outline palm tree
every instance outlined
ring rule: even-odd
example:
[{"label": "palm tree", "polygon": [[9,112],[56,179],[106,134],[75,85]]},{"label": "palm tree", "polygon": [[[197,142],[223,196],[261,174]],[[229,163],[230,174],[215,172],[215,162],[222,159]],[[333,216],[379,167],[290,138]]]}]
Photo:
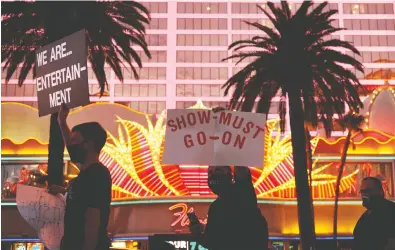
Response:
[{"label": "palm tree", "polygon": [[[137,80],[138,76],[134,62],[141,68],[142,64],[139,56],[131,45],[140,46],[145,53],[150,58],[147,44],[145,40],[145,26],[150,20],[149,12],[144,6],[134,1],[122,2],[77,2],[57,1],[45,2],[37,1],[35,2],[6,2],[2,4],[2,60],[6,73],[5,82],[7,83],[18,67],[21,65],[18,81],[19,86],[22,85],[28,74],[32,70],[35,79],[35,50],[43,46],[82,29],[86,30],[88,53],[88,60],[98,81],[102,95],[107,85],[107,76],[104,69],[105,62],[110,66],[119,80],[123,82],[123,73],[122,68],[126,62]],[[51,115],[48,169],[48,184],[62,184],[62,171],[64,143],[57,124],[56,114]]]},{"label": "palm tree", "polygon": [[[351,142],[351,138],[353,134],[359,133],[363,132],[362,126],[364,125],[364,116],[360,115],[351,112],[338,121],[341,128],[348,131],[343,148],[339,170],[336,183],[335,198],[335,202],[333,224],[333,229],[334,239],[337,244],[337,233],[338,211],[338,204],[340,192],[340,187],[341,179],[343,174],[347,156],[347,152]],[[355,147],[354,143],[352,147]]]},{"label": "palm tree", "polygon": [[[304,124],[307,120],[313,127],[317,127],[318,122],[322,122],[328,136],[333,128],[332,121],[333,115],[337,114],[342,118],[345,111],[345,102],[354,110],[358,111],[363,105],[357,92],[362,87],[357,77],[345,66],[350,66],[363,72],[363,65],[351,56],[341,53],[337,49],[348,49],[359,55],[358,50],[348,42],[333,39],[323,40],[329,35],[341,30],[332,26],[332,16],[338,12],[335,10],[323,11],[329,3],[325,2],[312,9],[312,1],[304,1],[300,8],[293,15],[286,1],[282,1],[279,7],[268,1],[267,5],[272,14],[258,6],[264,12],[271,22],[274,28],[270,28],[259,23],[246,22],[264,33],[260,36],[256,36],[249,40],[236,41],[228,47],[235,50],[235,54],[225,59],[239,58],[239,62],[247,58],[253,58],[252,62],[248,63],[243,69],[234,75],[224,84],[225,94],[234,89],[229,108],[252,111],[257,100],[256,112],[268,113],[272,98],[280,93],[281,97],[279,113],[283,131],[284,127],[286,111],[285,98],[289,99],[290,122],[292,137],[293,156],[295,167],[295,175],[298,209],[299,228],[303,249],[314,249],[315,233],[312,200],[309,187],[308,179],[305,129]],[[249,47],[249,50],[241,50]]]}]

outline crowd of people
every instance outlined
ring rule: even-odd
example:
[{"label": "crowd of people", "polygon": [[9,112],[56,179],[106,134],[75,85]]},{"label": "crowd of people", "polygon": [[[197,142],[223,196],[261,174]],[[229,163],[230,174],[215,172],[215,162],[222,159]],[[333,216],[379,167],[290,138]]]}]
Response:
[{"label": "crowd of people", "polygon": [[[75,179],[70,182],[67,190],[55,185],[49,187],[49,192],[64,198],[66,205],[64,224],[64,234],[61,244],[61,250],[108,250],[110,246],[107,230],[110,211],[111,195],[111,176],[109,170],[99,160],[99,155],[106,142],[107,134],[100,124],[93,122],[77,125],[70,130],[66,122],[69,110],[63,105],[58,112],[58,121],[71,161],[77,164],[81,172]],[[218,198],[209,206],[207,224],[204,228],[198,220],[190,223],[190,231],[200,245],[210,250],[267,250],[269,243],[268,223],[258,207],[256,194],[252,182],[250,171],[248,167],[236,166],[233,169],[229,166],[209,166],[208,171],[208,186]],[[385,199],[381,181],[373,177],[366,177],[361,184],[361,194],[363,205],[367,210],[361,217],[355,226],[354,235],[353,250],[382,250],[395,249],[395,230],[395,203]],[[171,245],[163,244],[151,250],[160,250],[171,249]]]}]

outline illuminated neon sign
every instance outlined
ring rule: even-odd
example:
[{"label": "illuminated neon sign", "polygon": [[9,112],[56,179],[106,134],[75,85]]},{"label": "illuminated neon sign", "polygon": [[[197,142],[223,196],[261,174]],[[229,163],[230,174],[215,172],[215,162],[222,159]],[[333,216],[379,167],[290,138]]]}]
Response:
[{"label": "illuminated neon sign", "polygon": [[[187,216],[187,213],[194,212],[194,208],[192,207],[188,208],[187,204],[183,203],[179,203],[169,207],[170,212],[171,211],[173,211],[173,215],[176,217],[175,221],[170,225],[173,227],[179,225],[182,227],[188,226],[189,224],[189,220]],[[202,218],[204,219],[199,218],[200,223],[201,223],[204,225],[208,224],[207,223],[207,218]]]}]

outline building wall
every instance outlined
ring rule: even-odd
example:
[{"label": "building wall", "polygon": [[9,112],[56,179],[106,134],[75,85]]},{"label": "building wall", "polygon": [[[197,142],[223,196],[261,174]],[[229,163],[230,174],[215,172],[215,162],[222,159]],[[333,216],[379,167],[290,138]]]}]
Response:
[{"label": "building wall", "polygon": [[[224,97],[221,87],[225,81],[244,66],[246,62],[235,66],[235,61],[222,62],[222,59],[233,53],[227,50],[227,46],[236,40],[247,39],[260,34],[256,29],[245,24],[244,21],[259,22],[266,25],[270,25],[265,15],[258,10],[257,4],[266,9],[265,1],[219,0],[210,2],[204,1],[189,2],[184,0],[172,1],[155,1],[139,0],[152,12],[152,21],[148,28],[146,37],[152,56],[151,61],[143,54],[144,68],[139,71],[140,81],[133,79],[130,69],[124,67],[124,85],[119,82],[110,68],[106,69],[109,80],[109,95],[101,98],[91,97],[92,101],[104,101],[120,103],[147,113],[159,113],[165,109],[191,107],[199,98],[208,106],[218,106],[225,105],[229,97]],[[351,1],[330,1],[329,8],[338,10],[334,24],[341,27],[345,27],[349,30],[337,32],[334,37],[353,42],[362,53],[362,60],[366,68],[365,74],[357,73],[363,85],[382,85],[392,70],[393,76],[389,83],[395,85],[395,4],[392,0],[362,1],[349,0]],[[20,88],[16,85],[19,69],[8,85],[4,85],[5,74],[2,74],[2,101],[14,101],[21,102],[37,107],[36,91],[31,72],[24,86]],[[89,81],[91,95],[99,92],[98,85],[93,73],[89,69]],[[270,118],[276,117],[278,104],[275,99],[270,112]],[[298,9],[302,1],[290,1],[292,10]],[[365,79],[372,78],[372,72],[377,72],[373,79]]]}]

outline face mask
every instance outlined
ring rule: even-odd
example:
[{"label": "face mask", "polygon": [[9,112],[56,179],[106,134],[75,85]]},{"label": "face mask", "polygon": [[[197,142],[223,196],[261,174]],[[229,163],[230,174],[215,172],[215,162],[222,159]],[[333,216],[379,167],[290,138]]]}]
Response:
[{"label": "face mask", "polygon": [[380,201],[381,197],[379,196],[362,196],[362,200],[363,204],[364,207],[370,210],[371,209],[377,206],[377,205]]},{"label": "face mask", "polygon": [[83,144],[72,144],[67,146],[67,150],[68,150],[71,161],[72,161],[75,163],[84,163],[86,159],[86,155],[87,153],[86,149],[81,145]]},{"label": "face mask", "polygon": [[222,194],[228,190],[232,183],[232,178],[231,176],[220,173],[215,173],[208,176],[208,185],[212,192],[218,195]]}]

